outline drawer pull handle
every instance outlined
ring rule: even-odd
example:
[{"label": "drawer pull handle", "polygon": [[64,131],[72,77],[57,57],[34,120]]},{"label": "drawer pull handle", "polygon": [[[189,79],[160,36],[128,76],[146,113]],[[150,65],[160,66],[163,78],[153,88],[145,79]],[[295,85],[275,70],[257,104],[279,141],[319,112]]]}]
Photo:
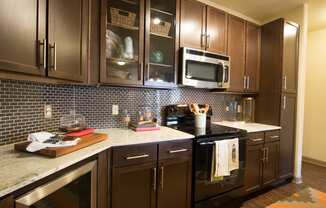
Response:
[{"label": "drawer pull handle", "polygon": [[169,154],[172,154],[184,152],[188,151],[188,149],[181,149],[177,150],[171,150],[170,149]]},{"label": "drawer pull handle", "polygon": [[276,139],[281,137],[277,135],[276,135],[272,136],[269,137],[272,139]]},{"label": "drawer pull handle", "polygon": [[257,138],[255,139],[251,139],[252,142],[259,142],[264,140],[261,138]]},{"label": "drawer pull handle", "polygon": [[147,154],[142,154],[144,155],[132,156],[126,157],[127,160],[131,160],[145,158],[149,157],[149,155]]}]

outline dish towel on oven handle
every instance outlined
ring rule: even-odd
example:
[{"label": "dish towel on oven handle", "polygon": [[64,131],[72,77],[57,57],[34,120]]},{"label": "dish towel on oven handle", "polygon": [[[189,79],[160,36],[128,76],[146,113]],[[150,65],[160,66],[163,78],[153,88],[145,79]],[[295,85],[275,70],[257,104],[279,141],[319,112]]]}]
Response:
[{"label": "dish towel on oven handle", "polygon": [[213,171],[214,173],[213,177],[216,178],[227,176],[230,176],[229,166],[229,162],[228,145],[228,141],[226,140],[222,140],[220,141],[215,141],[215,152],[213,153],[213,157],[215,157],[215,163],[213,168],[215,169]]},{"label": "dish towel on oven handle", "polygon": [[228,140],[227,139],[228,143],[228,150],[229,168],[229,172],[239,169],[239,140],[240,139],[237,138]]}]

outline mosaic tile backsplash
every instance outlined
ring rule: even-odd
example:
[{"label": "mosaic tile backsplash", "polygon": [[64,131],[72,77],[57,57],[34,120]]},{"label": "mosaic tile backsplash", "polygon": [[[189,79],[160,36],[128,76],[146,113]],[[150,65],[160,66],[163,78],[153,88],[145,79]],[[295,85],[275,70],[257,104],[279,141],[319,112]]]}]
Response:
[{"label": "mosaic tile backsplash", "polygon": [[[161,120],[162,110],[165,106],[173,104],[190,103],[194,102],[201,103],[209,103],[213,108],[213,121],[219,121],[224,119],[228,116],[225,112],[225,103],[231,100],[238,99],[236,96],[209,93],[209,91],[205,90],[182,88],[171,90],[145,89],[139,88],[124,88],[104,86],[56,85],[19,81],[0,80],[0,145],[18,142],[26,139],[28,133],[40,131],[56,131],[59,126],[59,120],[62,115],[68,114],[72,111],[85,116],[89,127],[98,128],[122,127],[121,117],[122,113],[126,108],[133,119],[141,106],[149,106],[154,112],[159,121]],[[44,119],[44,104],[52,104],[52,119]],[[112,107],[113,103],[119,105],[120,116],[112,116]]]}]

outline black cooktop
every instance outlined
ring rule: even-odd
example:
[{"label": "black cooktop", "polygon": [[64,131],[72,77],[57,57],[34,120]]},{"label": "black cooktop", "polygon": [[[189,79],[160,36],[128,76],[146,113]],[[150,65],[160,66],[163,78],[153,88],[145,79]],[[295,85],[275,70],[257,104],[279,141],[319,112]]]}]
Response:
[{"label": "black cooktop", "polygon": [[224,136],[233,135],[246,134],[246,131],[238,129],[232,128],[214,124],[211,124],[209,127],[208,125],[206,129],[200,129],[196,128],[193,126],[187,126],[183,125],[175,126],[174,128],[181,131],[191,134],[196,136],[196,138],[201,138],[217,136]]}]

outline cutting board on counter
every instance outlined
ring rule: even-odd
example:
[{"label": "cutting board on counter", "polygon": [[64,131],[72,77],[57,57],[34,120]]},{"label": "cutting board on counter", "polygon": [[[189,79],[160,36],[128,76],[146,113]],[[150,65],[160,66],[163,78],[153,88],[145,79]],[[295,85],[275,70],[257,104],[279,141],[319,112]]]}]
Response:
[{"label": "cutting board on counter", "polygon": [[[108,138],[107,134],[94,133],[85,136],[79,137],[81,139],[76,146],[65,147],[47,148],[33,153],[53,158],[65,155],[81,149],[100,142],[105,140]],[[21,143],[15,144],[15,150],[26,152],[26,147],[31,143],[29,142],[25,142]]]}]

